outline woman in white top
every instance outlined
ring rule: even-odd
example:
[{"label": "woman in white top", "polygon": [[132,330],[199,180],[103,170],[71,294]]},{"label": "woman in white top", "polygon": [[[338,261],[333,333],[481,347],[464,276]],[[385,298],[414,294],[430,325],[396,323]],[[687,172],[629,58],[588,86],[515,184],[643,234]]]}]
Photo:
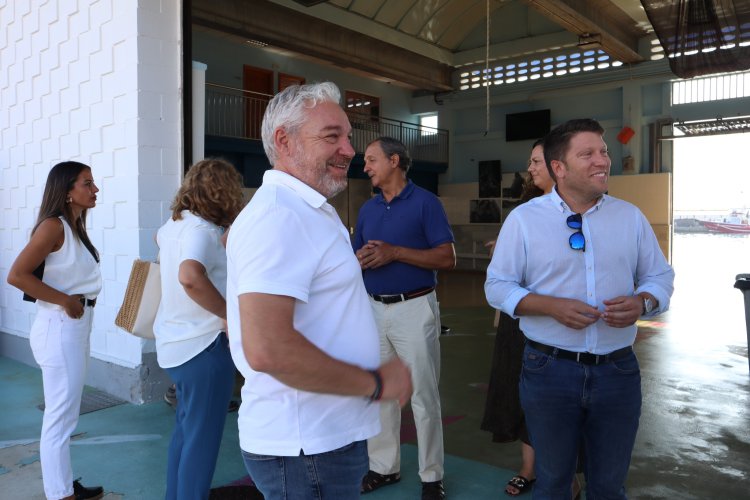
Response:
[{"label": "woman in white top", "polygon": [[232,393],[235,369],[229,349],[226,333],[226,255],[222,236],[242,208],[242,177],[232,165],[222,160],[202,160],[189,169],[172,205],[172,216],[157,232],[157,243],[160,249],[160,264],[162,296],[154,327],[158,362],[169,374],[176,386],[178,404],[176,410],[175,426],[168,453],[166,498],[175,500],[208,499],[229,402]]},{"label": "woman in white top", "polygon": [[45,494],[48,499],[99,499],[103,493],[103,487],[86,488],[73,479],[70,455],[70,437],[77,424],[90,348],[93,308],[102,285],[98,253],[88,237],[85,224],[87,211],[96,205],[98,189],[94,182],[90,166],[77,162],[69,161],[57,164],[49,172],[37,220],[28,243],[11,267],[6,281],[37,300],[37,314],[30,332],[30,343],[34,357],[42,371],[45,407],[40,442],[40,458]]}]

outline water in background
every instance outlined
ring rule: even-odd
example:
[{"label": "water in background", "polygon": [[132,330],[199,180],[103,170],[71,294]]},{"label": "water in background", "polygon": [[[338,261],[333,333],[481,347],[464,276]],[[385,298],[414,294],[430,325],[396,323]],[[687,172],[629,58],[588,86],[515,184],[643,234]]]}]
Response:
[{"label": "water in background", "polygon": [[750,274],[750,235],[700,234],[687,234],[675,233],[673,241],[673,266],[675,270],[675,289],[668,318],[672,327],[684,326],[685,334],[692,343],[712,345],[720,342],[740,346],[747,346],[747,340],[743,293],[733,287],[737,274]]}]

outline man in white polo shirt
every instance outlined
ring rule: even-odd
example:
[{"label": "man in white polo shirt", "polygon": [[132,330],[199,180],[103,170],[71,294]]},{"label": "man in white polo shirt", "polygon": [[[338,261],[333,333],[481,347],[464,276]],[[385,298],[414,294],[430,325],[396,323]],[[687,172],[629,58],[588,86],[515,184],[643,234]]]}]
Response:
[{"label": "man in white polo shirt", "polygon": [[240,445],[248,472],[267,500],[283,498],[358,498],[361,479],[368,469],[366,440],[380,432],[377,400],[392,399],[404,405],[412,393],[410,370],[396,357],[380,365],[378,333],[356,259],[351,250],[349,235],[332,206],[326,200],[346,188],[348,166],[355,153],[350,143],[351,125],[339,104],[340,92],[332,82],[288,87],[269,102],[262,125],[263,146],[273,168],[265,173],[262,185],[234,223],[228,239],[227,317],[231,351],[236,365],[245,378],[238,421]]}]

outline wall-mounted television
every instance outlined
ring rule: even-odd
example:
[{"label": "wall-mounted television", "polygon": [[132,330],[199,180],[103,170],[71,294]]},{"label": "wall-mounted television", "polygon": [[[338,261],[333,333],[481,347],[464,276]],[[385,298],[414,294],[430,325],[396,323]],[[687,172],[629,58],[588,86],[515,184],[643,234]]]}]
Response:
[{"label": "wall-mounted television", "polygon": [[550,109],[518,113],[506,114],[506,141],[535,140],[541,138],[550,131],[551,119]]}]

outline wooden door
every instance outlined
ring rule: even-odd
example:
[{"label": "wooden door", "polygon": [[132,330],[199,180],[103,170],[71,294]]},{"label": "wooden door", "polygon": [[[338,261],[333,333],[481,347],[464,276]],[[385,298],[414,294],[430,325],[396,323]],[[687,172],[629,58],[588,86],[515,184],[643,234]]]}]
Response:
[{"label": "wooden door", "polygon": [[278,73],[278,92],[280,92],[292,85],[302,85],[305,83],[305,79],[301,77],[296,76],[282,73]]},{"label": "wooden door", "polygon": [[243,66],[243,85],[245,105],[245,137],[253,139],[261,139],[261,124],[266,107],[273,94],[274,75],[272,71],[247,65]]}]

